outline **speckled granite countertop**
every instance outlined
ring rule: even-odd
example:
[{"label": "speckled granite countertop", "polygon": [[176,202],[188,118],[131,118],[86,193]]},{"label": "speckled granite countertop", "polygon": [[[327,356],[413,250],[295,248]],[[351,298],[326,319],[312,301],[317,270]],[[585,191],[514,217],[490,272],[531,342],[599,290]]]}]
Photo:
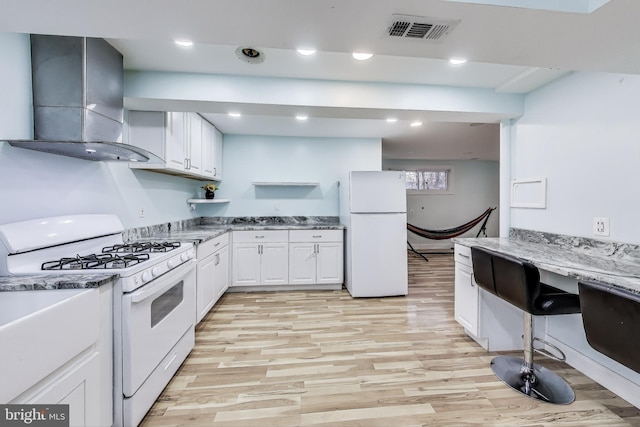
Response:
[{"label": "speckled granite countertop", "polygon": [[[198,244],[216,237],[229,231],[246,230],[309,229],[344,229],[337,217],[309,217],[297,216],[295,217],[204,217],[151,226],[125,230],[123,237],[126,242],[137,241],[169,240],[188,241]],[[10,276],[0,276],[0,291],[42,290],[95,288],[109,283],[118,279],[118,274],[96,273],[74,274],[41,274]]]},{"label": "speckled granite countertop", "polygon": [[83,289],[96,288],[114,281],[120,277],[116,274],[100,273],[89,273],[85,274],[43,274],[8,276],[0,276],[0,292],[9,291],[42,290],[69,289]]},{"label": "speckled granite countertop", "polygon": [[127,231],[125,240],[132,241],[169,240],[190,241],[196,244],[212,239],[229,231],[258,230],[301,230],[314,229],[341,230],[345,227],[339,223],[338,217],[238,217],[224,218],[201,218],[199,223],[185,223],[164,224],[157,226],[145,227]]},{"label": "speckled granite countertop", "polygon": [[532,263],[541,269],[562,275],[587,280],[595,280],[640,293],[640,247],[630,244],[600,241],[592,239],[537,232],[528,230],[512,229],[509,238],[456,238],[451,240],[455,243],[470,247],[479,246],[494,250],[523,259]]}]

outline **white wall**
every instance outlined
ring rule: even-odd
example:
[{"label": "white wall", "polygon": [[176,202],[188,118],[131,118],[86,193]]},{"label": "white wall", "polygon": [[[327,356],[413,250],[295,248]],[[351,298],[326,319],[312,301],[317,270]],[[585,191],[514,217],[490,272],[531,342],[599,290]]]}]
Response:
[{"label": "white wall", "polygon": [[[112,213],[118,215],[127,228],[155,224],[200,216],[319,215],[339,216],[337,181],[351,169],[381,169],[381,139],[329,139],[232,136],[226,135],[224,139],[224,179],[216,197],[233,199],[229,205],[200,205],[192,212],[185,200],[202,193],[200,181],[139,170],[130,170],[126,164],[87,161],[11,147],[7,142],[0,142],[0,224],[49,216],[80,213]],[[0,68],[0,139],[31,139],[33,129],[29,45],[28,35],[0,33],[0,59],[11,66]],[[254,188],[250,182],[257,181],[315,181],[321,184],[316,188]],[[144,211],[144,218],[138,217],[141,207]]]},{"label": "white wall", "polygon": [[[31,83],[29,43],[28,35],[0,33],[0,61],[7,66],[0,67],[0,139],[0,175],[0,224],[4,223],[49,216],[80,213],[112,213],[118,215],[127,228],[189,218],[193,215],[198,216],[198,212],[190,213],[185,199],[193,196],[202,184],[197,181],[142,171],[131,171],[126,164],[93,162],[11,147],[4,139],[30,139],[33,134]],[[139,218],[138,210],[144,208],[145,218]]]},{"label": "white wall", "polygon": [[[499,162],[487,161],[456,161],[398,160],[384,159],[383,164],[383,169],[413,169],[437,166],[449,166],[453,168],[453,194],[435,194],[407,195],[407,218],[409,223],[422,228],[433,229],[447,229],[461,225],[477,217],[489,207],[498,207],[499,199]],[[451,248],[450,240],[437,241],[423,238],[408,232],[408,238],[414,247],[423,248]],[[499,225],[499,210],[491,213],[487,226],[487,236],[492,237],[498,235]],[[480,228],[479,224],[461,237],[475,237]]]},{"label": "white wall", "polygon": [[[377,138],[320,138],[235,135],[224,135],[223,176],[221,187],[216,193],[216,197],[231,199],[231,203],[225,207],[209,207],[202,210],[210,209],[223,211],[214,215],[233,216],[339,216],[339,190],[336,182],[344,180],[350,170],[381,170],[381,140]],[[318,187],[257,187],[251,184],[255,181],[318,182]]]},{"label": "white wall", "polygon": [[[547,177],[547,209],[511,209],[511,226],[563,234],[640,244],[640,227],[638,223],[640,171],[640,76],[597,73],[574,73],[527,95],[524,116],[513,124],[511,178]],[[610,217],[611,235],[607,238],[592,236],[592,221],[594,216]]]}]

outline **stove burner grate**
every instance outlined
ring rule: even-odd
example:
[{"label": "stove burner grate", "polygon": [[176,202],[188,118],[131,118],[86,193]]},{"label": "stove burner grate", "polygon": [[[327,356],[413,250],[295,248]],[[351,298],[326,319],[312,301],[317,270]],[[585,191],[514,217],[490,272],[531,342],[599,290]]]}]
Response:
[{"label": "stove burner grate", "polygon": [[109,246],[102,249],[102,253],[148,253],[167,252],[180,247],[180,242],[137,242],[135,243],[128,243]]},{"label": "stove burner grate", "polygon": [[41,270],[80,270],[103,269],[121,269],[129,267],[145,261],[149,259],[149,255],[144,252],[139,254],[126,254],[122,255],[106,254],[93,254],[82,256],[78,255],[74,258],[62,258],[58,260],[45,262],[41,266]]}]

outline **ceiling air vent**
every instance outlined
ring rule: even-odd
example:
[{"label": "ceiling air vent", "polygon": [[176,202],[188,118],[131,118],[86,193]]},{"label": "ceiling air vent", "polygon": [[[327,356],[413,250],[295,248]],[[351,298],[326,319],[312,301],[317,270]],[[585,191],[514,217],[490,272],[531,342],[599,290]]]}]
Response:
[{"label": "ceiling air vent", "polygon": [[448,34],[459,24],[460,20],[445,19],[395,14],[391,18],[387,27],[386,36],[393,38],[395,37],[413,39],[418,39],[434,41],[440,41]]}]

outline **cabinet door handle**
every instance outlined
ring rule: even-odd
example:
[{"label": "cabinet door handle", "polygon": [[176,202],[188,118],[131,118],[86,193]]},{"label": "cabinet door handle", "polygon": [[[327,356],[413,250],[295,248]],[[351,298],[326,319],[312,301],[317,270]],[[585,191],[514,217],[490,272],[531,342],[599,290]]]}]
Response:
[{"label": "cabinet door handle", "polygon": [[214,167],[213,174],[215,176],[217,176],[217,169],[218,168]]},{"label": "cabinet door handle", "polygon": [[219,265],[220,261],[220,255],[218,254],[216,254],[215,263],[215,265]]},{"label": "cabinet door handle", "polygon": [[313,235],[313,238],[322,238],[322,236],[320,235]]},{"label": "cabinet door handle", "polygon": [[258,239],[262,239],[266,236],[262,235],[256,235],[255,238]]}]

